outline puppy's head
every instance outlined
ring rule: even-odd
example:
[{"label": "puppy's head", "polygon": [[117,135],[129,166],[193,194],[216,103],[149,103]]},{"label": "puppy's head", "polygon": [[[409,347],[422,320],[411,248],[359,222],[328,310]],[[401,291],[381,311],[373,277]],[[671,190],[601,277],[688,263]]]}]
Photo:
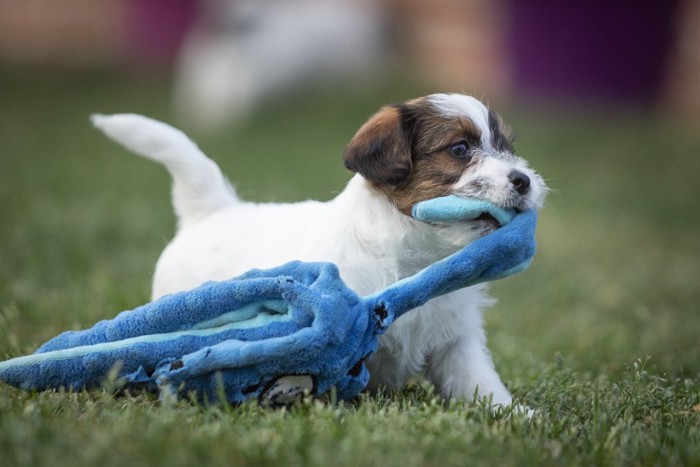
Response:
[{"label": "puppy's head", "polygon": [[[424,200],[449,195],[455,195],[486,200],[502,208],[523,210],[541,207],[547,189],[542,179],[522,158],[515,155],[510,134],[498,115],[475,98],[460,94],[434,94],[397,105],[386,106],[368,120],[358,131],[345,150],[344,161],[347,168],[362,175],[372,187],[383,193],[404,215],[411,216],[413,205]],[[496,221],[488,217],[468,222],[470,230],[484,233],[497,227]]]}]

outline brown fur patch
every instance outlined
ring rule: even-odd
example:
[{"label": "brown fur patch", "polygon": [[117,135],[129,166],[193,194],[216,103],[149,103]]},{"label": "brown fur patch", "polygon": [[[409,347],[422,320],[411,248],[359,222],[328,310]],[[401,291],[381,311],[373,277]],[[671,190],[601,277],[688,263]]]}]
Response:
[{"label": "brown fur patch", "polygon": [[469,118],[454,118],[448,119],[444,117],[425,119],[425,120],[414,140],[413,151],[415,155],[428,155],[445,149],[456,143],[463,141],[467,143],[471,148],[479,148],[481,145],[481,132]]},{"label": "brown fur patch", "polygon": [[452,187],[470,165],[469,159],[456,158],[448,152],[455,143],[466,142],[470,148],[477,149],[481,146],[481,133],[478,127],[468,118],[445,117],[424,99],[417,99],[401,106],[401,111],[404,131],[409,135],[413,166],[409,176],[399,184],[393,185],[373,183],[376,188],[385,194],[402,213],[410,216],[414,205],[423,200],[452,194]]},{"label": "brown fur patch", "polygon": [[413,206],[420,201],[452,194],[452,186],[457,182],[468,166],[468,162],[454,158],[445,151],[441,151],[422,157],[418,157],[414,162],[414,169],[409,177],[399,185],[395,186],[373,183],[374,187],[385,194],[402,213],[411,216]]},{"label": "brown fur patch", "polygon": [[491,110],[489,110],[489,128],[491,133],[492,145],[497,151],[513,153],[514,151],[513,147],[514,137],[510,128],[506,125],[498,114]]},{"label": "brown fur patch", "polygon": [[359,173],[366,179],[375,183],[393,185],[400,183],[411,173],[413,167],[409,142],[407,136],[403,130],[398,108],[394,106],[386,106],[370,118],[358,131],[346,148],[343,157],[345,165],[348,169]]}]

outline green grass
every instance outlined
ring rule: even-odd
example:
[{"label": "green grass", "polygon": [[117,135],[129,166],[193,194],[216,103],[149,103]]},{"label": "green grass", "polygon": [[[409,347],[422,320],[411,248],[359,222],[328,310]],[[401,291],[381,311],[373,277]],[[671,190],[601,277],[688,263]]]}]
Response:
[{"label": "green grass", "polygon": [[[236,408],[198,406],[188,402],[162,403],[144,395],[113,397],[108,390],[74,394],[57,392],[30,394],[0,385],[0,466],[205,465],[700,465],[700,240],[700,183],[700,136],[667,121],[618,111],[536,110],[524,105],[501,111],[520,135],[516,147],[545,176],[553,190],[538,227],[539,253],[528,272],[492,285],[498,304],[485,316],[490,345],[499,372],[516,397],[538,411],[532,419],[491,413],[479,404],[446,404],[421,382],[401,392],[367,396],[348,406],[308,400],[288,410],[269,410],[250,405]],[[168,120],[168,82],[160,77],[4,71],[0,81],[0,359],[26,353],[62,330],[81,328],[147,301],[154,262],[174,231],[167,176],[161,167],[126,153],[90,128],[86,117],[93,112],[135,111]],[[348,90],[306,94],[261,111],[240,130],[227,135],[198,138],[202,148],[219,162],[244,196],[257,200],[293,200],[333,197],[349,177],[339,160],[343,147],[362,121],[381,104],[414,96],[417,87],[380,86],[363,93]]]}]

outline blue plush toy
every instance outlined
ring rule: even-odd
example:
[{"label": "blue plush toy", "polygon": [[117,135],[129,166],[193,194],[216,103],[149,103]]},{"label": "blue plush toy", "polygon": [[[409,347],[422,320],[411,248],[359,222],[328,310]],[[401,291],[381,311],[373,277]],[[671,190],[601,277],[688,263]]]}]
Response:
[{"label": "blue plush toy", "polygon": [[377,349],[377,337],[399,316],[433,298],[476,283],[498,279],[521,271],[529,266],[535,251],[536,212],[532,211],[516,214],[482,201],[449,196],[421,202],[415,206],[413,214],[416,219],[433,223],[450,223],[490,214],[502,227],[433,265],[370,296],[360,297],[344,284],[334,264],[292,262],[271,270],[253,270],[233,280],[205,284],[193,290],[170,295],[97,324],[88,330],[65,332],[48,341],[33,354],[0,363],[0,381],[27,390],[58,388],[78,389],[98,387],[112,371],[126,388],[143,388],[155,392],[183,395],[194,391],[200,400],[217,401],[222,396],[229,402],[238,403],[251,398],[274,405],[288,403],[304,391],[320,395],[335,386],[339,400],[357,396],[370,379],[363,361]]}]

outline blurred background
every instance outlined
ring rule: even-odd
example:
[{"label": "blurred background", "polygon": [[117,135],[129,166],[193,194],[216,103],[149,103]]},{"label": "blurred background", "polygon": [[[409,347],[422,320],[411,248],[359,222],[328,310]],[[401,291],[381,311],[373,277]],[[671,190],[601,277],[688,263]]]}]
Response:
[{"label": "blurred background", "polygon": [[367,117],[382,105],[437,91],[467,92],[483,99],[498,111],[517,133],[516,150],[544,175],[553,192],[540,219],[538,256],[530,271],[493,286],[500,303],[488,315],[487,324],[497,364],[511,385],[526,384],[542,363],[565,358],[570,366],[595,373],[614,372],[649,354],[651,363],[674,375],[697,375],[700,370],[698,303],[700,164],[700,0],[590,0],[585,2],[489,0],[0,0],[0,354],[23,354],[62,329],[83,327],[148,300],[153,264],[175,229],[168,194],[169,179],[162,168],[128,155],[89,127],[88,116],[94,112],[138,112],[171,122],[185,129],[222,167],[245,198],[264,201],[293,201],[308,198],[330,199],[350,177],[339,160],[344,146]]},{"label": "blurred background", "polygon": [[20,65],[44,68],[100,68],[122,73],[165,71],[172,73],[174,103],[182,118],[190,118],[192,125],[214,125],[216,120],[240,116],[262,102],[319,82],[375,82],[397,68],[432,87],[467,91],[496,100],[524,97],[612,100],[666,109],[690,119],[700,117],[700,3],[695,0],[642,1],[624,0],[591,0],[584,5],[566,4],[552,0],[437,0],[430,2],[415,0],[46,0],[3,0],[0,4],[0,59],[5,66]]}]

